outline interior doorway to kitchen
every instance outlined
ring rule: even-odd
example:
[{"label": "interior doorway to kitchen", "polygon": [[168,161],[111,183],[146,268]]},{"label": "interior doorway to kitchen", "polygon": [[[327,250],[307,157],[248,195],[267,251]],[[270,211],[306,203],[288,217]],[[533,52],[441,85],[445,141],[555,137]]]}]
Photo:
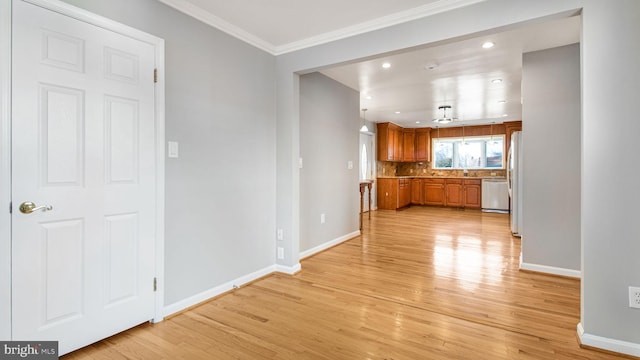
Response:
[{"label": "interior doorway to kitchen", "polygon": [[[359,151],[359,177],[360,181],[375,179],[375,134],[367,132],[360,132]],[[371,208],[376,209],[375,193],[376,195],[376,185],[374,181],[371,191]],[[364,209],[369,209],[368,197],[364,196]]]}]

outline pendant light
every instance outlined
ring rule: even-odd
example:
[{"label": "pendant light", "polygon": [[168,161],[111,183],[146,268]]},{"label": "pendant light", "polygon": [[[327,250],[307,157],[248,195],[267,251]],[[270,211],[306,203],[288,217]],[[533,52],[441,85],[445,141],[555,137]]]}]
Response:
[{"label": "pendant light", "polygon": [[360,132],[369,132],[369,130],[367,126],[366,125],[365,115],[367,110],[369,109],[365,108],[362,108],[364,109],[361,109],[363,113],[363,124],[361,128],[360,127]]},{"label": "pendant light", "polygon": [[435,119],[433,119],[433,122],[440,124],[447,124],[457,120],[457,118],[452,117],[452,107],[449,105],[438,106],[438,110],[442,112],[441,117],[439,117]]}]

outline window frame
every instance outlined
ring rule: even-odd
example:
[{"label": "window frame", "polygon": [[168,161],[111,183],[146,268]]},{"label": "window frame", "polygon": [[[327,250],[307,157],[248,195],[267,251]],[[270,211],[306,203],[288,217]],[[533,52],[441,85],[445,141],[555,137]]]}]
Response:
[{"label": "window frame", "polygon": [[[469,136],[465,137],[455,137],[433,138],[432,141],[432,169],[437,170],[460,170],[464,169],[483,170],[503,170],[506,168],[505,149],[506,134],[497,134],[495,135]],[[460,148],[463,143],[476,142],[474,143],[480,142],[481,146],[480,152],[481,154],[481,167],[469,167],[461,166],[460,161]],[[487,167],[488,160],[487,151],[487,143],[496,140],[502,140],[502,152],[501,167]],[[452,156],[451,167],[438,167],[436,159],[437,148],[440,143],[445,144],[449,144],[453,147],[452,152]]]}]

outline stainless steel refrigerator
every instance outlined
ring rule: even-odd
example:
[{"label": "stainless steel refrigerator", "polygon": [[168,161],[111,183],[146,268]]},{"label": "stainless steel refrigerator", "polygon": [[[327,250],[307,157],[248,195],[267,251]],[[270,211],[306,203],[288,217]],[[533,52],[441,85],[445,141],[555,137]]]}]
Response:
[{"label": "stainless steel refrigerator", "polygon": [[523,226],[523,180],[522,171],[523,167],[522,144],[522,131],[517,131],[511,134],[511,142],[508,154],[507,163],[508,164],[507,175],[508,189],[510,198],[511,220],[511,231],[514,236],[521,237]]}]

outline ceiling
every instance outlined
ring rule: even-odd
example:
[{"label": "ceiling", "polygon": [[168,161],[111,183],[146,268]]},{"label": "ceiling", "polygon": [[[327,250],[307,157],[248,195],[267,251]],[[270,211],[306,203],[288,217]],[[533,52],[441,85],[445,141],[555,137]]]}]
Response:
[{"label": "ceiling", "polygon": [[[523,53],[580,42],[580,16],[568,18],[552,20],[452,43],[424,48],[350,64],[323,69],[322,73],[360,92],[361,96],[360,108],[367,108],[366,119],[375,122],[391,121],[405,127],[436,126],[431,120],[442,115],[437,108],[442,105],[452,105],[453,115],[459,120],[445,126],[473,125],[518,120],[522,118],[520,89]],[[276,55],[308,47],[468,5],[486,0],[397,0],[391,1],[369,0],[232,0],[158,0],[253,45]],[[486,40],[496,44],[492,49],[485,49],[481,46]],[[386,62],[392,65],[386,69],[381,66]],[[492,83],[499,78],[501,83]]]}]

